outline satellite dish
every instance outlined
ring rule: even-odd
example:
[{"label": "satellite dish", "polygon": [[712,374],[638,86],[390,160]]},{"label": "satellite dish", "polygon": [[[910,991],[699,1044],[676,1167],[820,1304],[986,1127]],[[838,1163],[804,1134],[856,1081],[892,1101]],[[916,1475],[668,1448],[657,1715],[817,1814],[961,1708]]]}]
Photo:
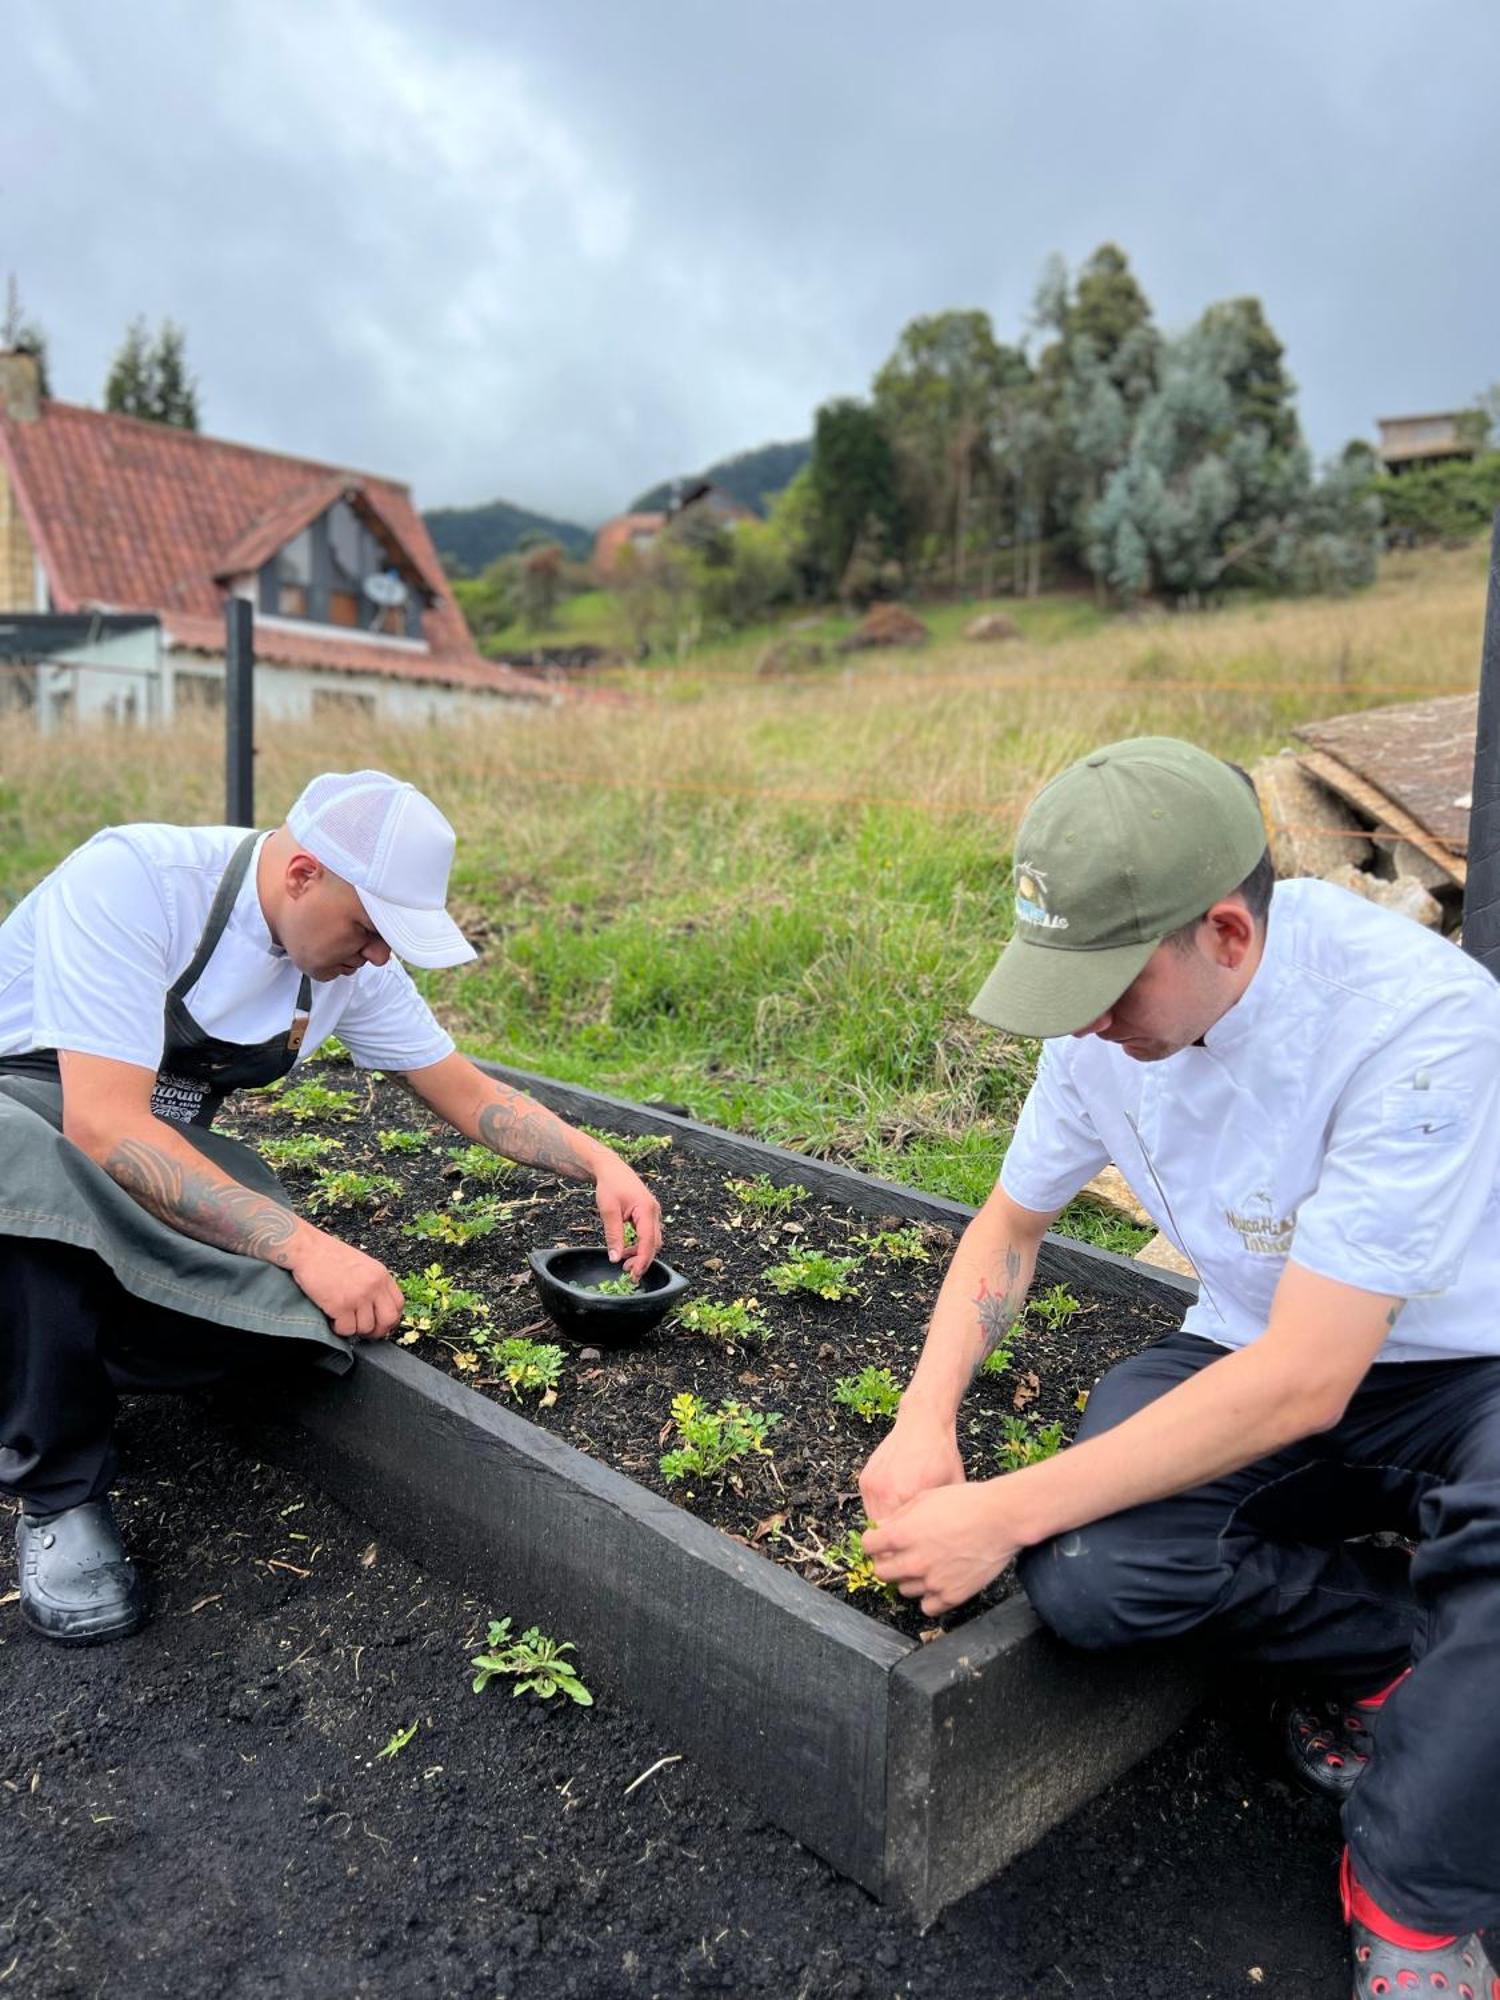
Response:
[{"label": "satellite dish", "polygon": [[396,573],[389,571],[372,573],[364,579],[362,586],[365,594],[372,602],[383,607],[398,607],[406,603],[409,594],[406,582]]}]

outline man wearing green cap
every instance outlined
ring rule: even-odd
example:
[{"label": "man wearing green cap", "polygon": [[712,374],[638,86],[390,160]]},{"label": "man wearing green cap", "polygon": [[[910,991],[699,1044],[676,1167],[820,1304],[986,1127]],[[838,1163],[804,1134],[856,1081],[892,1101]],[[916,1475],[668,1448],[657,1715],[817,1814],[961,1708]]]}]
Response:
[{"label": "man wearing green cap", "polygon": [[[1046,1043],[996,1189],[961,1240],[895,1425],[861,1476],[876,1570],[933,1614],[963,1602],[1014,1558],[1037,1611],[1068,1642],[1094,1650],[1191,1635],[1236,1657],[1294,1671],[1316,1692],[1282,1709],[1286,1743],[1304,1780],[1344,1802],[1343,1889],[1359,1998],[1413,1988],[1500,2000],[1500,1980],[1479,1933],[1500,1918],[1500,1726],[1492,1696],[1500,1639],[1500,994],[1486,971],[1442,939],[1329,883],[1274,880],[1255,792],[1238,769],[1176,739],[1142,738],[1101,748],[1044,787],[1017,831],[1015,935],[973,1005],[979,1019]],[[1092,1392],[1075,1447],[1014,1474],[966,1482],[955,1417],[967,1383],[1019,1314],[1043,1234],[1069,1200],[1111,1159],[1201,1279],[1182,1328],[1108,1373]]]}]

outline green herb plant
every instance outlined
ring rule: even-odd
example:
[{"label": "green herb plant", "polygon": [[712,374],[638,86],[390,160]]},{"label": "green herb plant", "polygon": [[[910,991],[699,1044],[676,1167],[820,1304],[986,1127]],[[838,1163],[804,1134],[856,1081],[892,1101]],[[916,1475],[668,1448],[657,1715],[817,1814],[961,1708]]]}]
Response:
[{"label": "green herb plant", "polygon": [[501,1156],[485,1145],[476,1142],[465,1146],[447,1148],[447,1157],[457,1165],[464,1181],[472,1181],[485,1185],[498,1183],[513,1172],[515,1163]]},{"label": "green herb plant", "polygon": [[838,1378],[834,1387],[834,1400],[850,1409],[867,1423],[873,1422],[877,1417],[894,1418],[901,1402],[902,1391],[888,1367],[871,1365],[864,1368],[856,1375]]},{"label": "green herb plant", "polygon": [[491,1234],[508,1215],[509,1211],[505,1204],[493,1198],[483,1198],[467,1204],[456,1203],[448,1208],[422,1211],[403,1227],[403,1235],[451,1245],[462,1245]]},{"label": "green herb plant", "polygon": [[627,1272],[620,1275],[604,1279],[593,1285],[581,1288],[592,1294],[612,1297],[633,1296],[638,1290],[637,1280]]},{"label": "green herb plant", "polygon": [[477,1292],[458,1287],[452,1278],[444,1274],[440,1264],[432,1263],[423,1270],[409,1273],[397,1279],[404,1296],[402,1326],[420,1333],[438,1333],[461,1314],[477,1319],[487,1318],[490,1308]]},{"label": "green herb plant", "polygon": [[377,1139],[381,1154],[407,1156],[421,1154],[426,1148],[428,1143],[427,1134],[415,1130],[396,1128],[389,1128],[378,1131]]},{"label": "green herb plant", "polygon": [[364,1173],[348,1169],[318,1168],[315,1174],[315,1185],[307,1198],[307,1207],[320,1212],[338,1208],[372,1207],[380,1200],[400,1193],[400,1183],[390,1175]]},{"label": "green herb plant", "polygon": [[607,1146],[630,1164],[638,1164],[670,1149],[673,1143],[671,1136],[664,1134],[624,1135],[584,1124],[581,1129],[589,1136]]},{"label": "green herb plant", "polygon": [[554,1389],[560,1378],[565,1357],[563,1348],[555,1344],[535,1342],[524,1336],[498,1336],[486,1330],[476,1328],[472,1335],[475,1345],[482,1350],[513,1394],[540,1393]]},{"label": "green herb plant", "polygon": [[393,1758],[403,1750],[413,1739],[417,1733],[418,1723],[414,1722],[404,1729],[396,1731],[381,1750],[376,1753],[379,1759]]},{"label": "green herb plant", "polygon": [[723,1479],[729,1469],[751,1455],[772,1456],[765,1440],[770,1429],[781,1421],[780,1413],[752,1412],[733,1399],[711,1411],[692,1393],[682,1393],[672,1399],[671,1412],[680,1445],[659,1458],[660,1470],[669,1484],[694,1476],[706,1479]]},{"label": "green herb plant", "polygon": [[930,1256],[919,1225],[877,1232],[860,1239],[867,1254],[882,1261],[901,1262],[930,1262]]},{"label": "green herb plant", "polygon": [[[853,1595],[867,1591],[880,1594],[889,1602],[897,1601],[899,1594],[896,1585],[881,1580],[865,1550],[862,1537],[864,1531],[851,1527],[840,1541],[829,1545],[823,1552],[823,1561],[843,1578],[846,1592]],[[867,1520],[864,1525],[866,1531],[875,1524]]]},{"label": "green herb plant", "polygon": [[729,1347],[769,1338],[770,1328],[755,1297],[722,1301],[692,1299],[684,1301],[676,1310],[677,1323],[687,1332],[703,1336]]},{"label": "green herb plant", "polygon": [[352,1064],[353,1060],[351,1050],[336,1036],[330,1035],[318,1046],[316,1053],[318,1060],[333,1063]]},{"label": "green herb plant", "polygon": [[312,1166],[331,1153],[341,1151],[343,1142],[331,1136],[308,1133],[298,1133],[282,1137],[264,1137],[257,1142],[259,1153],[275,1171]]},{"label": "green herb plant", "polygon": [[[1014,1352],[1010,1345],[997,1346],[981,1363],[978,1373],[983,1376],[996,1377],[1003,1375],[1013,1362]],[[1017,1322],[1012,1322],[1009,1336],[1014,1337]]]},{"label": "green herb plant", "polygon": [[357,1093],[351,1090],[332,1090],[312,1080],[305,1080],[280,1091],[274,1106],[275,1110],[286,1114],[299,1124],[317,1119],[337,1119],[347,1122],[357,1116]]},{"label": "green herb plant", "polygon": [[1061,1448],[1064,1436],[1063,1425],[1055,1422],[1044,1425],[1021,1416],[1007,1416],[1002,1421],[1002,1435],[995,1447],[995,1453],[1005,1470],[1013,1470],[1048,1459]]},{"label": "green herb plant", "polygon": [[471,1665],[478,1669],[472,1684],[474,1693],[482,1693],[493,1677],[515,1676],[514,1697],[533,1691],[544,1701],[560,1693],[582,1706],[591,1706],[594,1699],[579,1675],[576,1665],[562,1656],[577,1649],[572,1642],[556,1642],[533,1625],[516,1640],[510,1636],[511,1619],[507,1617],[489,1622],[485,1652],[471,1658]]},{"label": "green herb plant", "polygon": [[797,1183],[776,1184],[763,1172],[750,1179],[728,1179],[725,1183],[726,1188],[740,1206],[754,1213],[768,1217],[786,1215],[799,1200],[807,1199],[808,1190]]},{"label": "green herb plant", "polygon": [[1051,1331],[1057,1331],[1075,1314],[1081,1310],[1081,1301],[1062,1283],[1058,1283],[1031,1300],[1026,1310]]},{"label": "green herb plant", "polygon": [[853,1281],[853,1275],[860,1270],[863,1260],[857,1256],[839,1256],[809,1248],[794,1250],[787,1259],[764,1272],[766,1279],[778,1293],[785,1295],[797,1291],[803,1291],[826,1300],[834,1301],[858,1294],[858,1287]]}]

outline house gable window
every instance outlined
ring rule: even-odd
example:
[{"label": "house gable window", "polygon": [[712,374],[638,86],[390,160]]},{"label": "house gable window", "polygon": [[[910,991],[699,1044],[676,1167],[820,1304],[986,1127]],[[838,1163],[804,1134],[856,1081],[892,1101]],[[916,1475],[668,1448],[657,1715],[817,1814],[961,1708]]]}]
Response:
[{"label": "house gable window", "polygon": [[[264,614],[419,641],[423,638],[421,592],[411,586],[385,546],[354,507],[341,498],[289,541],[260,568],[258,592],[259,608]],[[400,577],[408,585],[405,600],[395,605],[378,603],[365,588],[368,579],[379,574]]]}]

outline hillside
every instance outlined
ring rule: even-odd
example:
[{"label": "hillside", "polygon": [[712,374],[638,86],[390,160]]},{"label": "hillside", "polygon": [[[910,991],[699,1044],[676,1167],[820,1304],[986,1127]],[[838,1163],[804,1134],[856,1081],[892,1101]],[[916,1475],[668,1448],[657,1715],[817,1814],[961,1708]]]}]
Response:
[{"label": "hillside", "polygon": [[[770,502],[792,479],[810,457],[811,440],[773,443],[727,458],[689,477],[705,479],[724,489],[743,504],[764,515]],[[659,511],[667,506],[674,482],[670,480],[658,484],[632,501],[629,511]]]},{"label": "hillside", "polygon": [[562,521],[498,500],[472,508],[440,508],[425,512],[424,519],[438,551],[451,565],[461,564],[464,571],[476,575],[497,558],[513,551],[527,534],[538,534],[558,542],[571,557],[586,558],[592,550],[593,531],[573,522]]}]

